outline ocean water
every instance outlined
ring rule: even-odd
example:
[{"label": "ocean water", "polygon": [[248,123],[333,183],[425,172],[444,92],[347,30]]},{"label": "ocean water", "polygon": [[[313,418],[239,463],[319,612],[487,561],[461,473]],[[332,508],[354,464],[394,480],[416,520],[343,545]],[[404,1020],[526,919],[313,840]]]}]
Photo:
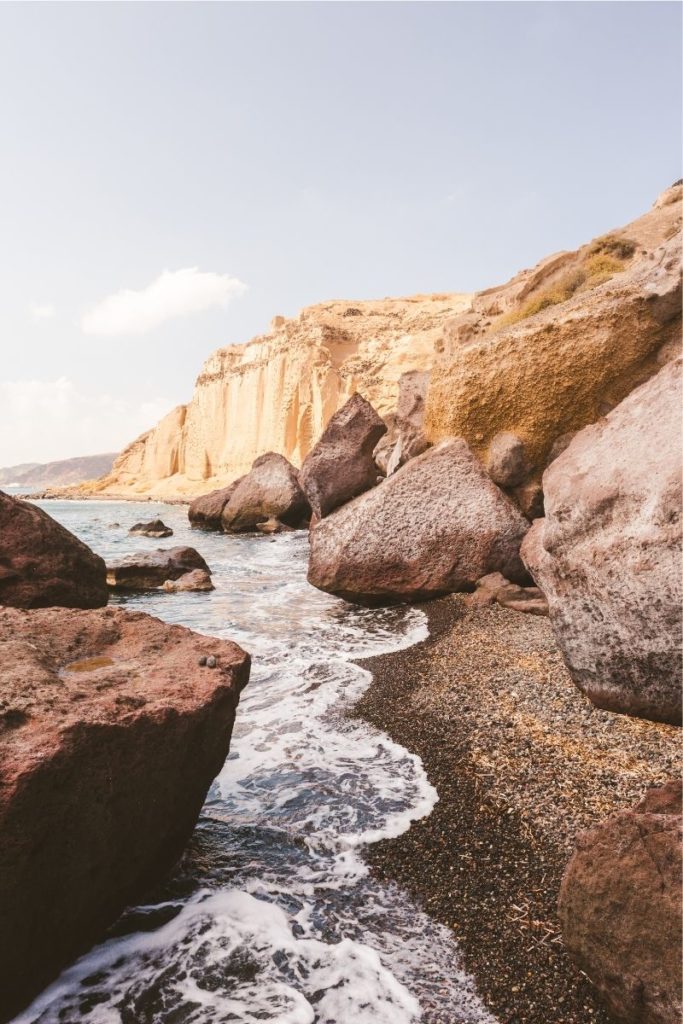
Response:
[{"label": "ocean water", "polygon": [[[17,1024],[318,1024],[488,1024],[494,1020],[481,1005],[451,934],[420,911],[397,886],[381,885],[370,876],[362,855],[366,845],[401,833],[429,812],[438,798],[419,760],[380,732],[345,715],[369,684],[370,675],[351,660],[409,646],[427,636],[426,617],[417,609],[361,610],[317,591],[306,583],[307,536],[303,532],[275,537],[235,537],[191,531],[184,506],[107,502],[45,502],[42,507],[107,559],[160,546],[192,544],[213,568],[214,593],[141,595],[113,600],[205,634],[233,639],[253,655],[252,676],[241,700],[229,758],[211,788],[190,847],[174,873],[142,906],[130,909],[103,942],[70,967],[15,1020]],[[160,515],[176,534],[164,541],[128,536],[130,525]]]}]

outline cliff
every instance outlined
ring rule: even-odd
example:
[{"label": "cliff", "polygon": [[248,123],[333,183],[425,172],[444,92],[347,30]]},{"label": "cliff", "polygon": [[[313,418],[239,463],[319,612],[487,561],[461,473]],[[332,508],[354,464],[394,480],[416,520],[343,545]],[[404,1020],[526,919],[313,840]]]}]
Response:
[{"label": "cliff", "polygon": [[445,322],[469,306],[470,295],[448,294],[357,302],[333,301],[306,308],[295,318],[274,317],[270,331],[242,346],[221,347],[208,358],[197,380],[191,401],[172,410],[155,428],[137,439],[121,453],[109,474],[94,488],[100,492],[125,495],[150,494],[164,497],[200,494],[226,484],[247,471],[256,457],[273,450],[299,466],[333,413],[357,390],[383,415],[393,410],[397,402],[399,377],[408,370],[430,369]]},{"label": "cliff", "polygon": [[600,419],[679,351],[681,334],[681,239],[682,189],[680,181],[662,194],[648,213],[622,228],[609,232],[576,250],[553,255],[504,285],[475,294],[468,310],[448,322],[431,375],[426,408],[425,430],[431,441],[461,435],[486,462],[494,435],[508,431],[518,436],[539,475],[556,440]]}]

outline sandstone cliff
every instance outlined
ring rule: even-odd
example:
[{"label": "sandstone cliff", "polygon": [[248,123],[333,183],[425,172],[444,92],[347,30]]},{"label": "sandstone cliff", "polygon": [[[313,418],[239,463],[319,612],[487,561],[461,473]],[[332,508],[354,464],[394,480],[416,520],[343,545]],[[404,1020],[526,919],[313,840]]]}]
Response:
[{"label": "sandstone cliff", "polygon": [[492,439],[501,432],[511,432],[521,439],[538,475],[543,468],[555,439],[598,420],[669,360],[680,345],[681,317],[681,182],[662,193],[652,209],[639,219],[578,249],[548,257],[533,269],[522,272],[505,285],[475,294],[469,309],[446,324],[439,357],[432,370],[427,400],[425,429],[431,441],[459,435],[488,463]]},{"label": "sandstone cliff", "polygon": [[405,371],[430,368],[445,322],[467,307],[471,296],[450,294],[356,302],[335,301],[306,308],[294,319],[274,318],[270,331],[242,346],[223,347],[211,355],[200,372],[190,404],[176,407],[154,429],[138,438],[121,453],[109,474],[95,485],[96,490],[132,496],[138,492],[163,496],[200,494],[224,485],[248,471],[255,457],[274,450],[299,466],[333,414],[357,390],[383,415],[396,406],[399,378]]}]

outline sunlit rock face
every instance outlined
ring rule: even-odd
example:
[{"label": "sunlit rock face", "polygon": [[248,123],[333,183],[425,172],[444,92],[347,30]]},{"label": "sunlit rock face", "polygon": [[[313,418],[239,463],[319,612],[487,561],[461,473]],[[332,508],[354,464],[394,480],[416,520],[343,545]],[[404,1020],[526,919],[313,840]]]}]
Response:
[{"label": "sunlit rock face", "polygon": [[410,370],[429,370],[444,323],[464,309],[470,300],[468,295],[448,294],[360,302],[338,301],[307,307],[296,318],[275,317],[269,332],[241,346],[223,347],[212,354],[202,367],[190,404],[173,409],[155,428],[129,445],[116,461],[111,473],[100,482],[99,489],[120,494],[197,495],[223,486],[250,470],[254,460],[268,451],[278,452],[299,468],[330,419],[356,391],[369,401],[381,416],[392,412],[397,404],[400,376]]}]

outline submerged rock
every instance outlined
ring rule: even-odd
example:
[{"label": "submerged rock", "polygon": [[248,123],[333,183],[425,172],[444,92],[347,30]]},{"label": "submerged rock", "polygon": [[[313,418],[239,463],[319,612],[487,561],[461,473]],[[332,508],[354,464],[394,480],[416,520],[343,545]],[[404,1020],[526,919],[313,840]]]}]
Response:
[{"label": "submerged rock", "polygon": [[108,598],[105,563],[98,555],[41,509],[30,503],[0,492],[0,605],[28,608],[59,606],[78,608],[94,608],[106,605]]},{"label": "submerged rock", "polygon": [[681,783],[679,779],[661,788],[651,789],[636,807],[613,815],[596,827],[582,834],[564,875],[559,900],[559,916],[565,945],[581,970],[588,976],[605,1002],[612,1018],[620,1024],[679,1024],[681,1017],[681,926],[682,902]]},{"label": "submerged rock", "polygon": [[497,487],[464,441],[458,439],[442,443],[414,459],[372,491],[365,493],[315,526],[310,536],[309,582],[318,588],[354,602],[377,605],[404,601],[423,600],[454,591],[470,589],[486,573],[499,571],[511,580],[528,581],[518,552],[529,524],[516,507]]},{"label": "submerged rock", "polygon": [[310,516],[310,507],[300,485],[297,472],[284,456],[271,452],[255,460],[250,471],[237,484],[222,512],[223,529],[227,532],[247,532],[256,530],[257,525],[273,517],[287,526],[302,527]]},{"label": "submerged rock", "polygon": [[[0,1020],[13,1016],[66,965],[98,939],[126,906],[137,901],[177,860],[192,831],[208,789],[226,758],[239,694],[249,676],[249,656],[233,643],[196,634],[145,615],[112,608],[98,611],[39,610],[35,611],[0,610],[0,959]],[[213,672],[198,666],[199,655],[217,659]]]},{"label": "submerged rock", "polygon": [[128,532],[132,535],[138,535],[147,536],[155,538],[161,538],[168,537],[173,535],[173,530],[164,524],[161,519],[156,519],[146,523],[136,523]]},{"label": "submerged rock", "polygon": [[319,440],[304,460],[300,476],[300,482],[315,517],[322,519],[335,509],[375,485],[378,472],[372,454],[380,438],[387,430],[386,424],[365,399],[357,392],[333,415]]},{"label": "submerged rock", "polygon": [[188,508],[188,517],[193,527],[202,529],[222,531],[223,527],[222,518],[223,510],[240,482],[240,478],[227,486],[210,492],[194,499]]},{"label": "submerged rock", "polygon": [[552,624],[574,683],[600,708],[672,723],[680,723],[682,674],[680,649],[682,618],[681,553],[681,362],[679,358],[634,392],[602,421],[581,431],[544,474],[545,517],[534,524],[521,551],[532,576],[547,596]]},{"label": "submerged rock", "polygon": [[149,552],[135,552],[125,557],[120,561],[107,566],[107,584],[115,590],[146,590],[162,588],[167,581],[176,581],[195,570],[200,570],[210,577],[211,571],[202,556],[193,547],[180,546],[168,549],[159,549]]}]

